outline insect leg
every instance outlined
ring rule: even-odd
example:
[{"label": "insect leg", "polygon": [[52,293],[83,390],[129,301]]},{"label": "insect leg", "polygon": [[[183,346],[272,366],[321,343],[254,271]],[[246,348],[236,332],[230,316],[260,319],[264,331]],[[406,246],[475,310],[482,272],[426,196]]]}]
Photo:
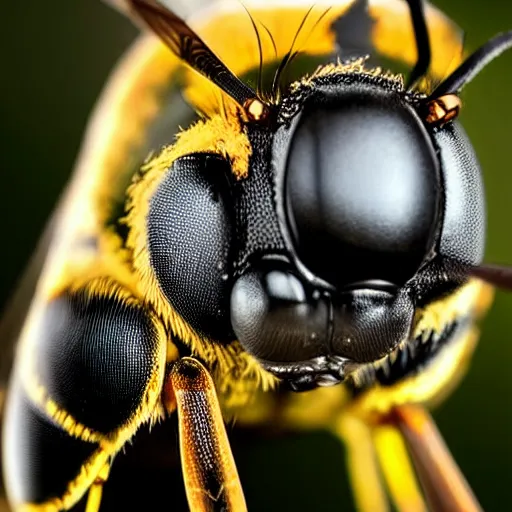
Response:
[{"label": "insect leg", "polygon": [[345,444],[347,451],[347,463],[357,510],[364,512],[385,512],[389,511],[389,504],[382,483],[370,428],[361,419],[349,414],[344,414],[337,423],[335,433]]},{"label": "insect leg", "polygon": [[385,424],[374,429],[374,441],[384,479],[385,480],[391,497],[397,509],[401,512],[426,512],[427,508],[423,499],[404,441],[399,432],[393,425]]},{"label": "insect leg", "polygon": [[441,437],[431,418],[424,408],[408,405],[395,408],[393,415],[393,419],[404,437],[430,506],[434,510],[443,510],[471,512],[476,512],[482,510],[479,504]]},{"label": "insect leg", "polygon": [[85,512],[99,512],[102,498],[103,487],[108,478],[110,470],[110,463],[108,463],[103,466],[89,490],[87,502]]},{"label": "insect leg", "polygon": [[242,512],[247,510],[243,493],[234,460],[231,451],[213,382],[206,369],[197,361],[191,358],[184,358],[174,364],[168,383],[170,389],[166,389],[170,397],[175,399],[178,415],[181,461],[187,497],[190,509],[196,512],[207,511],[231,511]]}]

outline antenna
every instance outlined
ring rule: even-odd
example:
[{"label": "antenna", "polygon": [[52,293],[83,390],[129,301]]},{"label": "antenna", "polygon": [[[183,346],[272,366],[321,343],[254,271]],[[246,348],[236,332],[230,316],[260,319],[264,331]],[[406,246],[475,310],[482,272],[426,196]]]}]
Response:
[{"label": "antenna", "polygon": [[489,63],[505,51],[512,47],[512,30],[498,35],[497,35],[482,46],[469,57],[450,75],[432,92],[431,98],[434,98],[450,94],[459,94],[462,88],[466,85]]}]

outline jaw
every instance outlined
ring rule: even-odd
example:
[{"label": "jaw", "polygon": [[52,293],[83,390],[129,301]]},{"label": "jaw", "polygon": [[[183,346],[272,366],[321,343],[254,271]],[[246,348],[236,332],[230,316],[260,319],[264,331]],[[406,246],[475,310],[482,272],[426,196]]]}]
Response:
[{"label": "jaw", "polygon": [[[396,348],[379,360],[368,363],[356,363],[347,358],[336,355],[323,355],[307,361],[278,363],[267,361],[260,361],[263,367],[282,380],[284,385],[295,391],[304,391],[320,387],[346,382],[357,391],[364,391],[377,382],[383,388],[390,389],[405,382],[415,381],[420,377],[436,374],[435,380],[445,382],[447,378],[455,382],[459,380],[453,377],[463,373],[464,363],[469,358],[476,341],[476,330],[473,325],[487,310],[492,302],[493,292],[491,287],[478,280],[472,279],[452,294],[437,301],[416,312],[416,319],[412,337],[398,344]],[[422,381],[423,388],[429,387],[427,383]],[[442,368],[444,372],[437,374],[438,368]],[[429,395],[428,391],[424,388],[424,394]]]},{"label": "jaw", "polygon": [[340,383],[344,381],[346,376],[345,367],[350,361],[346,358],[334,355],[324,355],[306,361],[294,362],[281,362],[259,361],[263,368],[282,380],[284,385],[294,391],[306,391],[320,387],[332,386]]},{"label": "jaw", "polygon": [[356,389],[365,389],[377,382],[384,386],[389,386],[416,373],[435,361],[438,357],[449,344],[458,339],[461,332],[466,330],[470,322],[465,318],[452,321],[443,326],[440,331],[426,329],[420,332],[416,337],[401,343],[389,354],[375,362],[365,363],[356,363],[347,358],[335,355],[324,355],[306,361],[294,362],[278,362],[260,361],[263,367],[282,380],[285,385],[294,391],[306,391],[320,387],[327,387],[349,381]]}]

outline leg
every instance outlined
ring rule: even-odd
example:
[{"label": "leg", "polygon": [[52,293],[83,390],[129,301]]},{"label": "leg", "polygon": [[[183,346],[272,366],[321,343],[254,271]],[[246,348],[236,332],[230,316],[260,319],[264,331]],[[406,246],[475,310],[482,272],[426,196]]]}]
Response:
[{"label": "leg", "polygon": [[403,440],[398,430],[394,426],[387,424],[375,427],[374,434],[374,440],[378,456],[384,479],[386,482],[389,493],[398,511],[403,512],[426,512],[427,508],[422,497],[420,489]]},{"label": "leg", "polygon": [[430,506],[433,510],[450,511],[479,512],[481,508],[436,428],[430,416],[424,409],[417,406],[408,405],[395,408],[392,414],[392,419],[400,430],[407,444]]},{"label": "leg", "polygon": [[231,451],[213,382],[206,369],[197,361],[191,358],[183,358],[174,365],[166,386],[166,396],[167,408],[172,409],[176,404],[178,415],[181,462],[189,508],[195,512],[226,511],[242,512],[247,510],[235,463]]},{"label": "leg", "polygon": [[338,423],[337,432],[346,444],[348,452],[348,464],[358,509],[364,511],[388,510],[388,506],[375,456],[375,449],[379,458],[382,474],[397,509],[401,512],[421,512],[427,509],[419,489],[407,452],[410,453],[430,510],[462,512],[480,512],[481,508],[443,441],[428,413],[421,407],[408,405],[397,407],[387,416],[368,424],[360,418],[345,414]]},{"label": "leg", "polygon": [[347,464],[357,510],[364,512],[387,512],[390,508],[384,491],[376,457],[370,428],[360,419],[349,414],[344,414],[336,424],[335,434],[343,440],[347,450]]},{"label": "leg", "polygon": [[93,483],[89,489],[88,498],[85,512],[99,512],[101,502],[103,487],[108,478],[110,470],[110,464],[106,464],[101,470]]}]

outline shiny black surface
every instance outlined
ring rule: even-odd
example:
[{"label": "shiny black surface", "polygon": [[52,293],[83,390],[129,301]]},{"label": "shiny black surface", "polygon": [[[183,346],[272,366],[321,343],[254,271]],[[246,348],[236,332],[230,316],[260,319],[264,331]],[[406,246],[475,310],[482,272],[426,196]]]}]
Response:
[{"label": "shiny black surface", "polygon": [[408,339],[413,320],[414,308],[412,300],[408,292],[403,289],[395,295],[380,290],[364,289],[360,289],[343,293],[333,299],[333,329],[331,345],[332,352],[359,363],[375,361],[386,355],[397,346],[400,342]]},{"label": "shiny black surface", "polygon": [[412,277],[432,247],[439,216],[439,205],[442,197],[438,165],[434,147],[426,130],[414,111],[399,94],[372,87],[349,87],[332,95],[326,95],[308,105],[293,137],[289,154],[286,181],[287,210],[299,257],[310,270],[338,288],[360,280],[381,279],[400,285]]},{"label": "shiny black surface", "polygon": [[309,359],[323,353],[329,342],[330,333],[329,322],[330,308],[328,296],[306,290],[303,283],[292,273],[279,270],[272,270],[265,272],[251,272],[239,278],[235,283],[231,297],[231,317],[234,331],[246,350],[262,359],[281,362],[286,362]]},{"label": "shiny black surface", "polygon": [[[266,174],[274,179],[274,211],[263,220],[256,201],[254,210],[248,210],[245,224],[237,223],[237,236],[250,236],[261,242],[266,229],[275,233],[277,219],[285,245],[282,250],[279,245],[256,243],[244,254],[244,267],[239,267],[231,295],[231,317],[233,329],[244,348],[259,359],[261,364],[297,391],[341,382],[353,365],[375,362],[411,339],[415,311],[454,291],[467,280],[467,263],[478,261],[482,252],[485,216],[480,171],[469,142],[458,125],[451,122],[434,130],[421,117],[423,99],[405,92],[399,83],[387,78],[362,74],[318,77],[313,84],[302,85],[282,103],[281,123],[272,142],[272,160]],[[262,155],[266,154],[263,143],[252,159],[248,182],[262,174]]]},{"label": "shiny black surface", "polygon": [[[314,288],[291,271],[270,268],[245,274],[236,281],[231,298],[231,316],[234,330],[245,349],[260,359],[267,368],[285,378],[289,375],[296,377],[301,373],[301,365],[312,365],[317,369],[306,373],[330,374],[338,381],[343,380],[343,366],[337,362],[334,369],[328,360],[324,362],[318,360],[313,364],[311,360],[326,356],[361,362],[374,361],[384,356],[396,347],[398,343],[408,338],[413,318],[414,306],[409,292],[405,290],[386,291],[382,283],[376,288],[371,287],[372,283],[360,283],[360,287],[340,293]],[[275,367],[271,363],[278,363]]]}]

